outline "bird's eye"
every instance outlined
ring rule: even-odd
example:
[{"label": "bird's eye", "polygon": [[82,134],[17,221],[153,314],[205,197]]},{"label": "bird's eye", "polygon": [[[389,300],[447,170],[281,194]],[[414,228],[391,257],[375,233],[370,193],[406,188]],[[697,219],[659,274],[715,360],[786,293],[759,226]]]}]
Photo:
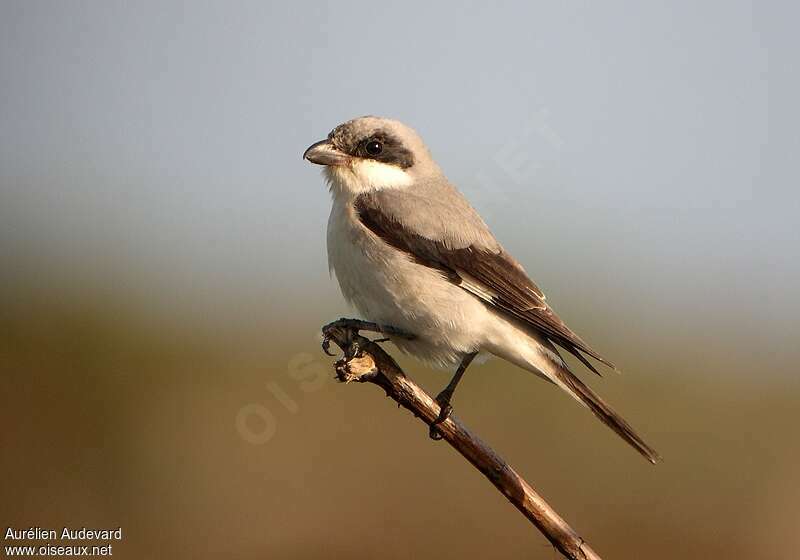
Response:
[{"label": "bird's eye", "polygon": [[383,145],[379,141],[371,140],[366,143],[365,147],[365,151],[371,156],[376,156],[380,154],[383,149]]}]

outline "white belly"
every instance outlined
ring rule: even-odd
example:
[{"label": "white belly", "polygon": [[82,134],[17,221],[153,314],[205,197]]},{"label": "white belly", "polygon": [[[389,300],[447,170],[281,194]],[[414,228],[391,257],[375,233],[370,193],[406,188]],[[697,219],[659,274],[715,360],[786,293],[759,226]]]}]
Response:
[{"label": "white belly", "polygon": [[392,340],[396,345],[420,358],[448,368],[460,362],[465,354],[482,349],[488,322],[496,322],[494,315],[483,303],[446,279],[437,271],[414,262],[404,253],[387,245],[359,223],[352,207],[348,202],[334,200],[328,226],[328,244],[329,266],[334,271],[344,296],[366,319],[380,324],[393,326],[415,335],[416,341]]}]

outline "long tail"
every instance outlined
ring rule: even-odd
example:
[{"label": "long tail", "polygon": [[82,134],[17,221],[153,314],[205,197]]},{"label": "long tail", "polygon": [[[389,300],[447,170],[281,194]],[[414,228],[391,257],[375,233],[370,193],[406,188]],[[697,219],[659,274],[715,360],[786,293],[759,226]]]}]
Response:
[{"label": "long tail", "polygon": [[655,465],[662,457],[640,437],[628,423],[591,389],[587,386],[564,365],[554,368],[557,377],[556,384],[563,388],[572,396],[592,411],[602,422],[608,426],[649,461]]},{"label": "long tail", "polygon": [[553,344],[543,336],[502,317],[498,317],[498,321],[488,323],[492,328],[489,333],[486,349],[497,356],[507,360],[557,385],[590,410],[604,423],[608,426],[649,461],[654,464],[661,459],[660,455],[643,440],[624,419],[607,404],[593,391],[571,372]]}]

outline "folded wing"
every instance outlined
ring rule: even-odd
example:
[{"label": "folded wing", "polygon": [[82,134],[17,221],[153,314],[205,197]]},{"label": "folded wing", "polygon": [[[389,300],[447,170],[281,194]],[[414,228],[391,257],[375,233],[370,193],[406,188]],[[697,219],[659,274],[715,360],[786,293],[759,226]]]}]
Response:
[{"label": "folded wing", "polygon": [[[616,367],[592,349],[557,316],[545,301],[545,295],[528,276],[520,264],[500,246],[486,229],[473,237],[454,234],[449,236],[442,234],[439,239],[432,239],[430,223],[427,228],[403,223],[391,211],[391,200],[381,198],[381,193],[368,193],[357,198],[354,207],[362,224],[386,243],[406,253],[420,264],[439,270],[448,279],[492,306],[526,323],[575,356],[596,373],[598,372],[581,353],[591,356],[609,367]],[[485,226],[475,214],[467,226],[478,229]],[[427,209],[433,217],[437,215],[434,201],[427,200]],[[446,223],[441,225],[442,232],[447,233]],[[423,235],[419,230],[427,230]]]}]

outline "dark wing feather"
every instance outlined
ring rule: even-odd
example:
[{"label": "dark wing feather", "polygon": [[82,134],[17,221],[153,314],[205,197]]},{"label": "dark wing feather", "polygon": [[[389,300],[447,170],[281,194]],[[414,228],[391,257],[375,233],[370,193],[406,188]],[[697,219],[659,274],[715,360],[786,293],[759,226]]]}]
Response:
[{"label": "dark wing feather", "polygon": [[582,352],[615,369],[614,365],[596,352],[567,327],[545,302],[545,295],[527,275],[519,263],[501,248],[494,250],[473,245],[461,248],[448,247],[445,243],[427,238],[407,229],[389,214],[383,212],[370,195],[362,195],[355,201],[355,209],[362,224],[385,242],[409,255],[421,264],[441,271],[446,278],[482,299],[487,303],[515,317],[541,332],[549,339],[577,357],[591,370],[600,375],[581,353]]}]

